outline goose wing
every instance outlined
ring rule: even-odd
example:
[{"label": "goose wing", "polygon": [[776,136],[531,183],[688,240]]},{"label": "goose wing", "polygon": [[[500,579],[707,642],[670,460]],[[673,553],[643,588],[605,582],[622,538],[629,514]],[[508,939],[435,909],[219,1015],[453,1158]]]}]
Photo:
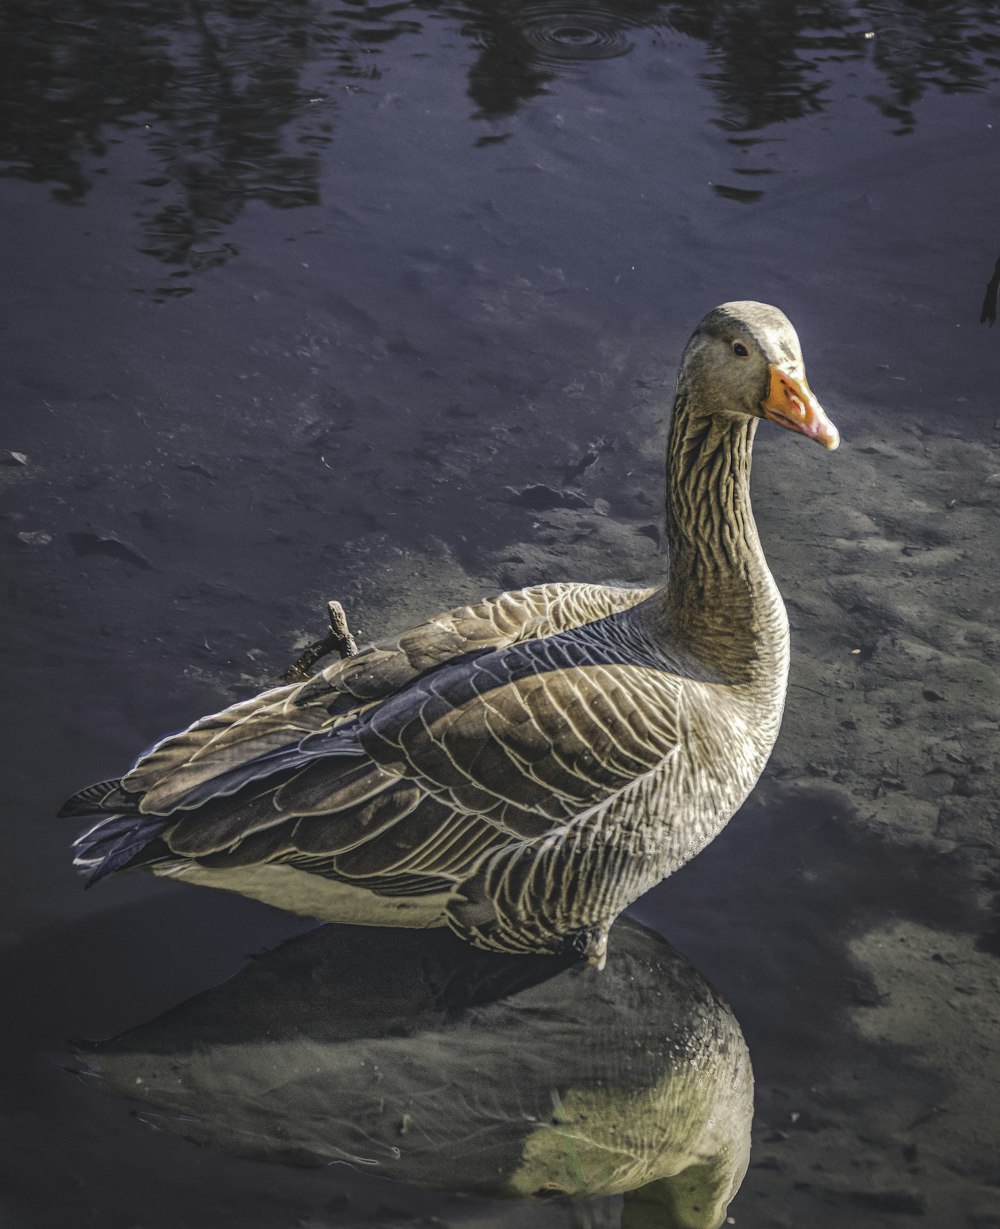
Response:
[{"label": "goose wing", "polygon": [[[286,746],[240,764],[240,783],[232,793],[206,797],[201,785],[177,799],[173,825],[162,834],[171,853],[220,868],[285,861],[389,894],[436,892],[463,882],[490,851],[559,833],[584,812],[600,806],[669,756],[680,740],[682,678],[634,635],[608,621],[459,660],[423,676],[403,690],[342,722],[330,718],[318,729],[299,738],[300,723],[285,721]],[[143,802],[156,805],[159,791],[154,786]]]},{"label": "goose wing", "polygon": [[[231,794],[248,781],[280,771],[302,754],[304,741],[317,736],[309,745],[310,753],[337,756],[363,755],[365,750],[353,737],[367,712],[443,669],[467,668],[479,657],[527,641],[540,640],[600,620],[633,607],[650,596],[652,590],[562,583],[509,592],[434,617],[396,637],[367,647],[356,656],[335,663],[303,683],[276,687],[196,722],[186,730],[163,739],[137,761],[120,783],[125,792],[142,797],[141,810],[146,813],[168,813],[178,807],[191,808],[215,796]],[[97,785],[75,795],[66,808],[81,804],[89,813]]]},{"label": "goose wing", "polygon": [[131,862],[144,841],[160,838],[163,857],[194,858],[211,866],[294,860],[339,876],[445,874],[454,882],[490,846],[544,833],[611,795],[657,762],[675,741],[670,712],[678,681],[615,616],[649,597],[651,591],[580,585],[550,585],[512,593],[448,613],[327,670],[305,683],[278,688],[196,723],[150,750],[122,780],[88,788],[69,802],[63,813],[106,816],[84,839],[79,861],[104,873]]}]

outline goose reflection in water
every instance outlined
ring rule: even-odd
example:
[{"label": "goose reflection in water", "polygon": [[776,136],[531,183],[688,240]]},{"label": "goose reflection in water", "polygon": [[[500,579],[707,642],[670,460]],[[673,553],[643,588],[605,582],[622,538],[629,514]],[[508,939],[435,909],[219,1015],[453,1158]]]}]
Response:
[{"label": "goose reflection in water", "polygon": [[721,1224],[748,1165],[753,1083],[748,1050],[729,1005],[662,938],[627,918],[611,932],[609,965],[603,972],[556,957],[505,956],[473,949],[447,932],[322,926],[253,961],[233,979],[107,1042],[80,1045],[86,1082],[147,1104],[144,1119],[181,1137],[251,1159],[316,1167],[342,1161],[431,1189],[502,1198],[585,1198],[624,1193],[623,1229],[714,1229]]}]

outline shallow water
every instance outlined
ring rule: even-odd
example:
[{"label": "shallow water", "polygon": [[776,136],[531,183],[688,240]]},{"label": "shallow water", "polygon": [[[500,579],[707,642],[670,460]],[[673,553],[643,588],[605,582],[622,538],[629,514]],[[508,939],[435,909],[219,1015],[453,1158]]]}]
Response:
[{"label": "shallow water", "polygon": [[7,600],[1,611],[8,709],[3,947],[9,1142],[0,1161],[0,1210],[11,1225],[395,1225],[415,1216],[455,1225],[571,1224],[584,1210],[462,1201],[337,1168],[311,1175],[264,1166],[159,1135],[66,1075],[67,1038],[116,1035],[215,983],[302,924],[255,904],[125,876],[84,895],[65,855],[71,831],[49,816],[74,788],[118,771],[157,736],[274,678],[321,629],[324,600],[342,599],[361,639],[488,590],[546,579],[656,579],[664,432],[675,365],[693,323],[716,302],[745,297],[777,302],[798,325],[812,384],[846,440],[832,457],[775,431],[758,436],[754,507],[793,625],[792,687],[782,739],[756,796],[709,850],[635,906],[731,1002],[749,1043],[758,1083],[751,1169],[729,1212],[739,1226],[997,1226],[998,1050],[997,675],[998,335],[980,321],[999,252],[1000,18],[989,4],[641,4],[193,4],[82,0],[75,4],[7,3],[0,18],[0,195],[6,219],[3,408],[2,483]]}]

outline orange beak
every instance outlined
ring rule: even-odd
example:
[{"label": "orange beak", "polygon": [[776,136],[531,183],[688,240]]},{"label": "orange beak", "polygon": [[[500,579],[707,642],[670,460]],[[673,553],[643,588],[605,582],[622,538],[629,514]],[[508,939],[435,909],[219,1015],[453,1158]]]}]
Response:
[{"label": "orange beak", "polygon": [[811,391],[804,377],[799,381],[772,365],[767,396],[760,407],[764,417],[782,426],[816,440],[829,449],[836,449],[840,442],[839,432],[827,416]]}]

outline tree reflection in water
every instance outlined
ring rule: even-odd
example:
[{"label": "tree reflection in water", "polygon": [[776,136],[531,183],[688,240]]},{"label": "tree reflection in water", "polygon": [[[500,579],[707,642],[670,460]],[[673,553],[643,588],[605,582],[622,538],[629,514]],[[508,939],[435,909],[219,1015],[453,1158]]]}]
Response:
[{"label": "tree reflection in water", "polygon": [[[351,93],[377,88],[380,49],[400,37],[420,37],[429,18],[453,20],[476,53],[467,76],[476,119],[495,119],[512,114],[528,100],[548,90],[561,73],[583,71],[588,61],[628,53],[641,29],[653,30],[665,48],[677,34],[704,45],[708,60],[701,77],[715,100],[714,122],[744,142],[768,125],[826,109],[844,64],[870,60],[885,88],[871,100],[906,133],[915,126],[914,104],[931,88],[947,92],[986,88],[996,80],[1000,54],[1000,10],[986,0],[915,5],[904,0],[815,0],[806,6],[786,0],[672,0],[529,0],[468,3],[338,3],[322,0],[276,5],[264,0],[184,3],[174,0],[6,0],[0,20],[0,173],[53,184],[56,197],[72,204],[84,199],[119,144],[140,142],[145,196],[139,207],[143,251],[173,268],[166,296],[190,293],[190,275],[224,262],[235,252],[225,233],[250,200],[285,208],[317,205],[321,196],[321,151],[335,136],[338,109]],[[761,193],[749,190],[738,199],[755,200]],[[499,138],[480,133],[479,145]]]}]

